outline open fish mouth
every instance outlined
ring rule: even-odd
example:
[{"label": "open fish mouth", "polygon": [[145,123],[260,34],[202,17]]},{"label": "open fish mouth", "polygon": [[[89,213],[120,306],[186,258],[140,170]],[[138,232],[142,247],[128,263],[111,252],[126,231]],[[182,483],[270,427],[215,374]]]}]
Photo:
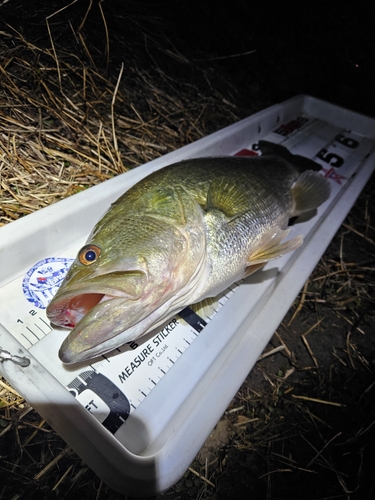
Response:
[{"label": "open fish mouth", "polygon": [[[71,363],[86,359],[86,352],[94,352],[96,348],[105,342],[109,342],[125,329],[134,324],[144,313],[144,308],[139,304],[124,294],[110,295],[102,291],[81,293],[64,297],[54,303],[54,307],[48,313],[48,317],[53,325],[72,329],[62,344],[59,353],[60,359],[65,363]],[[110,344],[108,350],[112,350],[112,344]],[[137,304],[134,308],[134,302]]]},{"label": "open fish mouth", "polygon": [[89,280],[84,287],[81,283],[74,284],[69,288],[59,290],[47,308],[47,316],[53,325],[68,328],[73,328],[92,310],[105,302],[115,299],[121,299],[122,301],[135,300],[142,296],[145,286],[147,280],[146,275],[143,271],[126,271],[124,272],[114,272],[97,276]]},{"label": "open fish mouth", "polygon": [[[117,340],[122,333],[130,331],[154,309],[161,298],[158,294],[156,297],[145,289],[147,281],[145,272],[126,272],[113,275],[104,275],[93,278],[89,286],[73,285],[70,290],[59,290],[47,308],[47,316],[53,325],[71,329],[70,333],[63,342],[59,352],[60,359],[65,363],[73,363],[108,352],[119,344],[125,343],[128,339],[126,333],[123,342]],[[117,278],[116,285],[104,283],[99,283],[99,281],[113,282]]]},{"label": "open fish mouth", "polygon": [[[63,362],[68,364],[77,362],[103,354],[130,340],[129,336],[134,335],[138,327],[151,316],[150,321],[153,322],[152,314],[143,300],[133,300],[128,297],[111,296],[99,293],[89,293],[75,296],[65,303],[64,315],[69,318],[70,324],[73,328],[63,342],[59,352],[59,357]],[[136,333],[137,338],[140,333]]]},{"label": "open fish mouth", "polygon": [[112,299],[123,297],[123,294],[109,294],[104,291],[102,292],[94,292],[90,291],[85,293],[85,292],[65,298],[63,297],[58,301],[55,302],[53,308],[47,308],[47,315],[53,325],[68,328],[74,328],[81,319],[90,311],[99,304],[103,303]]}]

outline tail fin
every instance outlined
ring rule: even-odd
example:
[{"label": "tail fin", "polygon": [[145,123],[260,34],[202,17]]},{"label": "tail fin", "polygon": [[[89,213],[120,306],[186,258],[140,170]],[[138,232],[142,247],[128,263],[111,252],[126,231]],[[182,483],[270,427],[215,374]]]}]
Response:
[{"label": "tail fin", "polygon": [[260,140],[258,143],[263,155],[274,155],[283,158],[291,164],[301,173],[308,170],[319,171],[322,167],[317,163],[312,160],[302,156],[298,155],[293,155],[288,149],[281,145],[270,142],[271,141]]},{"label": "tail fin", "polygon": [[330,182],[317,172],[305,171],[298,178],[292,187],[292,194],[294,202],[294,206],[292,216],[297,216],[302,213],[318,207],[329,198],[331,190]]}]

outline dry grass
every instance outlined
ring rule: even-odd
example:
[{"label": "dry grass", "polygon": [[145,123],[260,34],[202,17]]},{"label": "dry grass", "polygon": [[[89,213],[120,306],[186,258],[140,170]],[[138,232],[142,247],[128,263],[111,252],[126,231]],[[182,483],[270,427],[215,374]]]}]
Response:
[{"label": "dry grass", "polygon": [[20,34],[10,28],[2,34],[0,45],[0,77],[1,81],[0,106],[0,226],[73,194],[200,138],[216,129],[239,119],[235,106],[225,102],[224,97],[207,81],[203,92],[189,82],[181,84],[157,68],[141,69],[134,64],[126,66],[122,64],[113,80],[73,53],[60,53],[58,57],[54,48],[42,48],[28,41]]}]

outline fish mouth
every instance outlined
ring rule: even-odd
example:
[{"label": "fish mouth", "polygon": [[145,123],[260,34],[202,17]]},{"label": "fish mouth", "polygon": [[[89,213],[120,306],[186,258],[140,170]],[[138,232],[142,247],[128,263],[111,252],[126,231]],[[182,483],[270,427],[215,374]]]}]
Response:
[{"label": "fish mouth", "polygon": [[109,294],[108,291],[100,291],[96,292],[88,291],[66,297],[60,297],[60,300],[53,301],[47,308],[47,316],[53,325],[56,326],[66,328],[74,328],[86,314],[99,304],[119,297],[128,298],[123,296],[123,294]]},{"label": "fish mouth", "polygon": [[[127,297],[111,296],[98,293],[93,293],[79,295],[70,300],[64,311],[65,316],[75,317],[72,321],[73,328],[62,344],[59,351],[59,359],[66,364],[71,364],[101,355],[113,350],[117,346],[131,340],[128,335],[134,335],[134,331],[151,312],[148,307],[147,300],[132,300]],[[125,335],[123,341],[119,341],[120,334]]]},{"label": "fish mouth", "polygon": [[[110,341],[124,329],[135,323],[144,312],[144,308],[139,306],[137,299],[133,300],[124,294],[119,293],[115,295],[101,290],[97,292],[89,291],[63,297],[53,303],[51,308],[47,311],[47,315],[53,326],[72,329],[63,342],[59,351],[59,357],[64,363],[69,364],[86,359],[88,352],[92,352],[105,341]],[[134,306],[138,314],[134,318],[128,308],[133,310]]]},{"label": "fish mouth", "polygon": [[[111,284],[99,284],[99,277],[94,279],[84,287],[80,284],[71,284],[65,288],[59,290],[47,308],[47,316],[52,325],[60,327],[72,329],[61,345],[58,357],[66,364],[76,363],[105,353],[113,349],[119,342],[115,340],[123,331],[128,331],[147,316],[161,298],[162,294],[154,294],[147,290],[147,278],[145,273],[134,273],[127,273],[121,283],[116,283],[116,287]],[[111,281],[115,281],[111,275]],[[120,278],[117,274],[114,278]]]},{"label": "fish mouth", "polygon": [[100,304],[113,299],[131,300],[135,300],[143,294],[147,279],[146,274],[141,271],[129,271],[125,272],[114,272],[101,275],[92,278],[84,284],[80,283],[67,283],[64,288],[64,283],[56,294],[48,306],[46,312],[48,318],[53,325],[68,328],[74,328],[82,319],[89,312]]}]

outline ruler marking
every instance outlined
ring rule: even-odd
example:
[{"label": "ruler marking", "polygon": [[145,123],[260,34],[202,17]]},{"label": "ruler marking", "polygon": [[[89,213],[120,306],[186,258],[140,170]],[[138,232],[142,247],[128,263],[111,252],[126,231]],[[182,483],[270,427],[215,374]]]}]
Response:
[{"label": "ruler marking", "polygon": [[43,318],[39,317],[39,320],[43,322],[49,329],[50,332],[52,329],[51,327]]},{"label": "ruler marking", "polygon": [[179,316],[199,333],[202,331],[202,330],[207,324],[198,314],[189,307],[187,307],[180,311]]},{"label": "ruler marking", "polygon": [[42,328],[38,326],[35,322],[34,324],[41,332],[45,337],[46,334]]},{"label": "ruler marking", "polygon": [[41,339],[28,327],[26,327],[27,330],[35,336],[38,341]]},{"label": "ruler marking", "polygon": [[25,334],[22,333],[21,335],[29,342],[32,347],[34,345]]}]

